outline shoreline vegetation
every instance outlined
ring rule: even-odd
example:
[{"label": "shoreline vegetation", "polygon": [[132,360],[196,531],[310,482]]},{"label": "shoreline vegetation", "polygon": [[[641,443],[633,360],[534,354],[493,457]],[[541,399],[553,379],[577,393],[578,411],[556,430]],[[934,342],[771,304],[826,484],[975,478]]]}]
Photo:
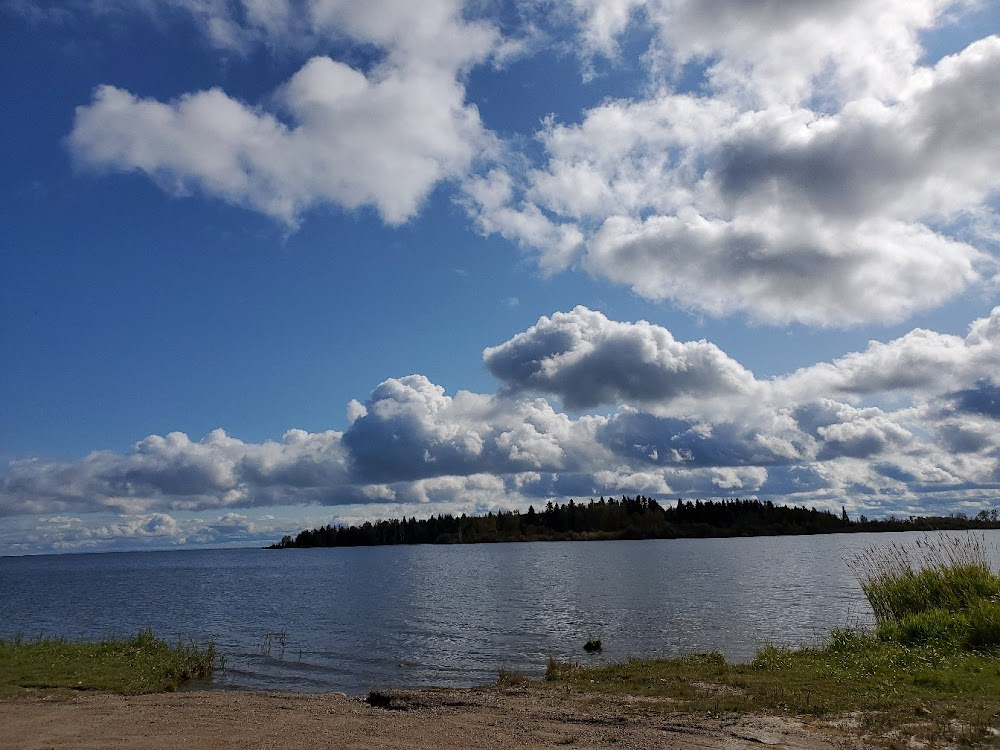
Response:
[{"label": "shoreline vegetation", "polygon": [[549,501],[540,512],[530,506],[524,514],[517,510],[490,512],[483,516],[442,514],[419,520],[415,517],[367,522],[361,525],[329,525],[286,536],[266,549],[372,546],[408,544],[467,544],[513,542],[746,537],[845,533],[1000,529],[997,509],[982,511],[972,518],[962,515],[875,519],[851,519],[843,508],[840,515],[811,508],[776,505],[770,501],[732,499],[719,501],[681,501],[665,506],[652,498],[641,496],[592,500],[587,504],[570,501],[561,505]]},{"label": "shoreline vegetation", "polygon": [[640,660],[589,668],[550,659],[545,679],[575,691],[623,694],[665,700],[676,709],[707,714],[760,712],[831,718],[849,717],[849,725],[866,739],[884,747],[1000,747],[1000,575],[989,563],[985,541],[975,537],[928,536],[911,546],[894,545],[866,550],[850,563],[875,616],[875,630],[836,630],[820,646],[800,648],[762,647],[750,664],[730,664],[717,652],[663,660]]},{"label": "shoreline vegetation", "polygon": [[95,643],[46,638],[30,640],[17,636],[9,640],[0,640],[0,699],[73,691],[99,691],[126,695],[174,691],[191,680],[208,679],[212,675],[216,659],[215,645],[200,646],[182,643],[171,644],[156,637],[149,628],[126,640],[107,640]]}]

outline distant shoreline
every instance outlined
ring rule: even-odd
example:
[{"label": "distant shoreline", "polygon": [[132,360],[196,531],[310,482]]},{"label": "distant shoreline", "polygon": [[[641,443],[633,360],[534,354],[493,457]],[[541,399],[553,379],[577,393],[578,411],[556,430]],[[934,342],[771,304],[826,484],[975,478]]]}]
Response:
[{"label": "distant shoreline", "polygon": [[614,540],[740,538],[813,535],[843,533],[890,533],[916,531],[1000,530],[997,510],[983,511],[973,519],[962,515],[891,517],[885,519],[849,518],[845,509],[840,515],[811,508],[777,505],[769,501],[731,499],[723,501],[679,501],[666,507],[650,497],[594,500],[578,504],[572,500],[561,505],[548,502],[542,511],[501,511],[480,516],[437,515],[426,519],[406,518],[367,522],[359,526],[330,525],[303,531],[293,538],[289,535],[264,549],[377,546],[423,544],[469,544],[549,541],[609,541]]}]

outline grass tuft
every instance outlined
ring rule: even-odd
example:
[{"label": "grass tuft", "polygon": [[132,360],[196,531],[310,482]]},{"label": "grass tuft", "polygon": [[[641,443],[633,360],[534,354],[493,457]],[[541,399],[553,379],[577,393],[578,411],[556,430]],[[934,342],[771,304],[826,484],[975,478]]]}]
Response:
[{"label": "grass tuft", "polygon": [[501,688],[505,689],[522,687],[527,685],[530,681],[527,677],[505,667],[501,667],[498,671],[498,678],[496,684]]},{"label": "grass tuft", "polygon": [[545,677],[545,681],[557,681],[565,679],[579,669],[579,664],[572,662],[564,662],[557,660],[554,656],[549,656],[546,668]]},{"label": "grass tuft", "polygon": [[27,641],[18,636],[6,641],[0,640],[0,699],[42,691],[91,690],[125,694],[149,693],[175,690],[187,681],[209,677],[213,672],[216,654],[214,643],[204,647],[191,643],[168,643],[156,637],[149,628],[126,640],[108,640],[97,643],[72,642],[65,639],[55,638]]}]

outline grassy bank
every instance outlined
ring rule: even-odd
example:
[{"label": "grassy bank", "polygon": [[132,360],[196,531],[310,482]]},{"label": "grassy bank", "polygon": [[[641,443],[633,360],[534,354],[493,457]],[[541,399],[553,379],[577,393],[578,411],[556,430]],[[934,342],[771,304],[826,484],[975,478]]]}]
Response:
[{"label": "grassy bank", "polygon": [[700,654],[677,659],[627,662],[593,669],[552,662],[548,671],[550,684],[584,692],[636,695],[663,699],[656,704],[643,704],[644,709],[656,706],[665,711],[718,714],[755,712],[796,714],[828,718],[850,716],[850,725],[886,747],[906,747],[909,737],[938,746],[1000,747],[1000,659],[972,652],[944,652],[933,647],[907,647],[866,634],[840,632],[822,647],[797,650],[764,647],[751,664],[730,664],[719,654]]},{"label": "grassy bank", "polygon": [[156,637],[151,630],[145,630],[128,640],[110,640],[97,643],[84,643],[58,639],[27,640],[20,638],[0,642],[0,699],[47,692],[77,690],[94,690],[126,694],[146,693],[174,690],[188,680],[208,677],[212,674],[215,657],[214,644],[204,648],[191,644],[170,644]]},{"label": "grassy bank", "polygon": [[848,725],[884,747],[1000,747],[1000,576],[989,567],[983,543],[975,538],[940,538],[924,540],[914,548],[895,547],[871,550],[854,561],[854,570],[875,614],[877,626],[873,631],[837,631],[821,646],[796,650],[764,647],[751,664],[729,664],[717,652],[669,660],[639,661],[588,669],[552,661],[546,674],[550,685],[587,692],[638,695],[662,699],[645,705],[668,711],[722,714],[730,712],[779,712],[835,719],[846,717]]}]

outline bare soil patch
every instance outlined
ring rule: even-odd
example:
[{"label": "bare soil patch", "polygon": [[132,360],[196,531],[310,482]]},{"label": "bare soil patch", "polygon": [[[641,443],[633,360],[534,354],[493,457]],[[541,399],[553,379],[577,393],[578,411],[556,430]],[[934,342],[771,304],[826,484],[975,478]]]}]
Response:
[{"label": "bare soil patch", "polygon": [[793,750],[825,750],[862,747],[855,738],[831,725],[791,718],[759,716],[697,717],[671,712],[669,704],[551,690],[532,686],[509,689],[493,686],[468,690],[389,691],[378,694],[372,704],[345,696],[217,691],[128,696],[88,693],[56,698],[23,698],[0,703],[0,745],[7,750],[91,750],[183,748],[187,750],[217,750],[223,748],[277,749],[396,749],[491,750],[503,748],[614,748],[618,750],[665,748],[676,750],[740,750],[772,746]]}]

